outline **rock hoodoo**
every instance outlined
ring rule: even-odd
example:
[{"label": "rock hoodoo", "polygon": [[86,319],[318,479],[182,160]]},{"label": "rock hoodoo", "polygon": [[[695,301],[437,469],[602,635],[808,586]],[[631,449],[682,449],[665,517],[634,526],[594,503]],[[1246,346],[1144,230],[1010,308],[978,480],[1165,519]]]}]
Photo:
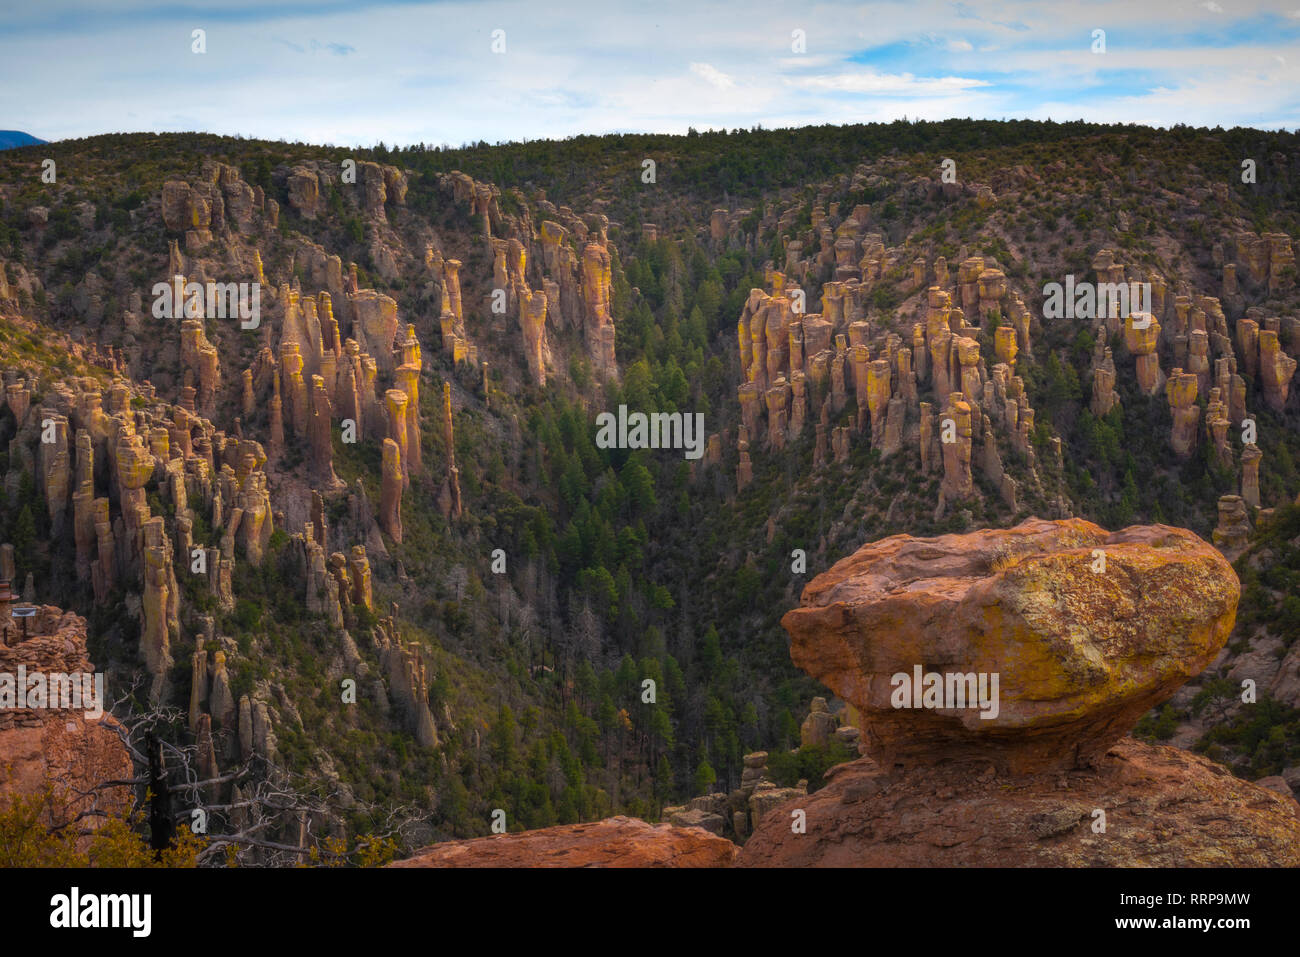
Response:
[{"label": "rock hoodoo", "polygon": [[[864,719],[863,742],[883,766],[929,764],[951,759],[981,759],[1012,773],[1093,763],[1145,712],[1207,666],[1222,647],[1233,624],[1240,587],[1234,572],[1219,552],[1189,532],[1165,526],[1133,527],[1113,534],[1080,519],[1053,522],[1032,519],[1012,529],[926,539],[897,535],[866,546],[813,580],[804,590],[801,607],[786,614],[782,623],[792,635],[792,660],[858,708]],[[918,667],[922,674],[983,674],[998,700],[996,709],[896,706],[895,675],[912,676]]]},{"label": "rock hoodoo", "polygon": [[[799,800],[808,828],[795,834],[779,811],[760,822],[739,857],[741,866],[1046,866],[1295,865],[1300,863],[1300,810],[1293,799],[1233,777],[1213,762],[1177,749],[1121,739],[1138,717],[1208,665],[1223,646],[1234,620],[1241,585],[1220,553],[1189,532],[1165,526],[1135,526],[1113,534],[1081,520],[1051,522],[1032,519],[1014,528],[924,539],[896,535],[865,546],[808,584],[800,607],[785,615],[794,662],[854,704],[861,714],[865,758],[830,769],[826,787]],[[947,676],[989,677],[998,676],[990,717],[954,698]],[[939,675],[916,708],[895,694],[915,672]],[[1106,830],[1093,827],[1105,814]]]}]

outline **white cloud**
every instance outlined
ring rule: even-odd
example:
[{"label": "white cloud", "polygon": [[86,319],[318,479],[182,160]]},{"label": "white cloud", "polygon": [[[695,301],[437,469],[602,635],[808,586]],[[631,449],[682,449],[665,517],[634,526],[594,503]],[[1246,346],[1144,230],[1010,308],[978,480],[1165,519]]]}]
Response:
[{"label": "white cloud", "polygon": [[[115,131],[184,129],[347,144],[489,141],[623,131],[679,131],[705,127],[796,126],[923,117],[1032,117],[1296,128],[1300,123],[1300,57],[1289,66],[1300,8],[1289,14],[1273,0],[1101,0],[1088,4],[1047,5],[1031,0],[822,0],[795,15],[784,0],[753,0],[747,18],[729,18],[697,0],[663,0],[645,7],[579,0],[562,16],[513,0],[450,0],[418,5],[376,0],[323,4],[318,0],[231,0],[222,7],[246,13],[210,19],[207,56],[190,54],[190,16],[176,11],[196,0],[124,0],[102,16],[85,0],[44,0],[38,4],[0,6],[0,109],[6,126],[51,139]],[[1188,27],[1186,12],[1227,6],[1252,32],[1222,45],[1205,44]],[[490,31],[509,24],[509,54],[490,53]],[[1097,26],[1108,29],[1107,56],[1090,53],[1090,34]],[[807,29],[808,53],[792,55],[790,30]],[[1182,21],[1164,14],[1181,7]]]},{"label": "white cloud", "polygon": [[864,72],[819,75],[785,79],[788,85],[809,90],[878,94],[909,95],[934,95],[953,94],[988,85],[984,80],[953,76],[931,78],[917,77],[909,73],[891,74],[868,71]]},{"label": "white cloud", "polygon": [[1225,13],[1223,9],[1215,0],[1207,0],[1207,2],[1201,4],[1202,7],[1212,13],[1219,14]]},{"label": "white cloud", "polygon": [[822,67],[826,67],[839,62],[842,56],[827,54],[821,55],[801,55],[778,58],[775,62],[778,67],[784,70],[807,69]]},{"label": "white cloud", "polygon": [[712,85],[720,89],[726,89],[734,86],[734,80],[708,63],[692,62],[690,66],[690,71]]}]

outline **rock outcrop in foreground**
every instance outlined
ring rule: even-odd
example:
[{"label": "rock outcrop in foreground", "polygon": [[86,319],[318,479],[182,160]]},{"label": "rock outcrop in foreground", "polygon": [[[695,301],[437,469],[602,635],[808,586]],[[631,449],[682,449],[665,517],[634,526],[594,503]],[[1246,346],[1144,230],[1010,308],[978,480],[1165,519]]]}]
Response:
[{"label": "rock outcrop in foreground", "polygon": [[666,824],[652,825],[635,818],[619,816],[592,823],[559,826],[475,839],[447,842],[427,847],[410,858],[389,866],[398,867],[669,867],[686,868],[731,866],[739,852],[737,846],[698,827],[678,827]]},{"label": "rock outcrop in foreground", "polygon": [[[1300,866],[1300,805],[1292,797],[1234,777],[1220,764],[1172,747],[1146,745],[1125,736],[1140,716],[1210,664],[1223,647],[1234,623],[1241,584],[1221,554],[1189,531],[1165,526],[1135,526],[1113,534],[1084,520],[1030,520],[1014,528],[927,539],[896,536],[865,546],[811,581],[799,607],[784,616],[794,662],[857,708],[865,757],[830,769],[826,786],[811,794],[797,790],[746,819],[753,831],[742,851],[699,827],[653,826],[628,818],[436,845],[395,866],[1144,866]],[[823,741],[832,730],[822,702],[802,730]],[[675,819],[723,820],[703,811],[713,795],[678,810]]]},{"label": "rock outcrop in foreground", "polygon": [[[1083,520],[1048,521],[1031,519],[1012,529],[920,539],[900,534],[866,546],[813,580],[804,590],[801,607],[786,614],[782,623],[791,634],[793,662],[855,706],[866,719],[862,739],[868,752],[885,766],[929,765],[947,760],[990,760],[1005,774],[1092,764],[1146,712],[1211,663],[1231,632],[1241,587],[1221,553],[1188,531],[1164,526],[1133,527],[1114,534]],[[976,700],[901,705],[895,675],[905,675],[908,691],[928,674],[943,676],[949,691],[985,692],[990,705],[978,708]],[[974,674],[978,680],[959,684],[948,678]]]},{"label": "rock outcrop in foreground", "polygon": [[[806,814],[806,833],[792,833],[789,813],[775,813],[760,826],[741,852],[739,866],[792,867],[959,867],[963,866],[1128,867],[1205,867],[1300,866],[1300,821],[1295,800],[1232,776],[1225,767],[1180,749],[1123,739],[1096,768],[1046,772],[1010,779],[996,774],[992,765],[955,776],[951,766],[920,768],[892,776],[869,758],[832,768],[830,783],[800,803]],[[1094,831],[1101,821],[1104,812],[1105,833]]]},{"label": "rock outcrop in foreground", "polygon": [[[70,710],[46,699],[43,707],[26,707],[0,697],[0,811],[8,808],[17,797],[48,797],[42,809],[42,823],[58,827],[77,820],[77,827],[95,829],[105,820],[93,811],[115,816],[125,813],[131,802],[131,788],[123,786],[100,787],[103,782],[129,780],[133,777],[132,761],[118,734],[116,721],[107,713],[87,715],[107,707],[111,702],[98,701],[99,708],[80,698]],[[87,624],[84,618],[51,606],[42,606],[29,621],[26,640],[20,640],[18,629],[7,619],[7,608],[0,604],[0,636],[6,635],[11,644],[0,641],[0,676],[7,678],[9,695],[15,695],[20,667],[28,679],[37,674],[81,677],[95,674],[86,651]]]},{"label": "rock outcrop in foreground", "polygon": [[[894,536],[864,547],[808,584],[800,607],[785,616],[794,662],[853,703],[862,714],[862,740],[870,756],[831,769],[827,786],[766,816],[742,851],[741,866],[1300,866],[1300,805],[1293,799],[1231,776],[1226,768],[1178,749],[1121,739],[1144,711],[1164,700],[1214,658],[1232,628],[1240,586],[1231,568],[1215,550],[1189,532],[1163,526],[1133,527],[1113,534],[1087,522],[1030,520],[1015,528],[928,539]],[[893,694],[915,670],[924,673],[984,675],[991,708],[953,700],[947,683],[919,708]],[[805,812],[805,828],[791,827],[792,810]]]}]

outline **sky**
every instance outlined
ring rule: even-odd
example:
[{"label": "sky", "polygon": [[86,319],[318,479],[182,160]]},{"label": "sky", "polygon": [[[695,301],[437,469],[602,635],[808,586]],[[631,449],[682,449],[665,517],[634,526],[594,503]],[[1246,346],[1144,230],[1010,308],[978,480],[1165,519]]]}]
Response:
[{"label": "sky", "polygon": [[[365,0],[229,0],[223,2],[54,0],[0,4],[0,125],[53,141],[111,132],[193,131],[346,146],[517,141],[616,132],[682,133],[693,128],[778,127],[960,117],[1295,129],[1300,125],[1300,1],[1136,0],[1057,3],[1046,0],[905,0],[877,3],[669,0],[531,0],[527,2],[372,2]],[[205,52],[196,52],[195,30],[201,30]]]}]

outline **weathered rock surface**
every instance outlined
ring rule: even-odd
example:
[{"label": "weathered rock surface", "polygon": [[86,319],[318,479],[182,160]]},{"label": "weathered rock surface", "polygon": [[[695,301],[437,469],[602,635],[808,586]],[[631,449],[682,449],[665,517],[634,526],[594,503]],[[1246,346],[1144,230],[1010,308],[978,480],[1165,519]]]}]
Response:
[{"label": "weathered rock surface", "polygon": [[801,726],[801,745],[824,745],[831,739],[838,727],[838,719],[830,712],[825,699],[821,697],[814,697],[811,704],[810,713]]},{"label": "weathered rock surface", "polygon": [[[1015,773],[1081,765],[1096,760],[1146,712],[1207,666],[1223,646],[1233,624],[1241,585],[1224,557],[1190,532],[1165,526],[1135,526],[1113,534],[1083,520],[1049,521],[1031,519],[1012,529],[921,539],[900,535],[869,544],[813,580],[804,590],[801,605],[781,621],[792,636],[792,661],[859,709],[867,751],[886,767],[978,759]],[[893,706],[893,675],[911,675],[918,666],[923,673],[997,675],[999,683],[996,716],[982,717],[979,707],[918,708]],[[1093,572],[1099,550],[1105,557],[1105,572]]]},{"label": "weathered rock surface", "polygon": [[1225,555],[1229,561],[1235,561],[1249,545],[1251,529],[1245,502],[1240,496],[1229,495],[1220,497],[1218,504],[1218,523],[1212,534],[1214,543]]},{"label": "weathered rock surface", "polygon": [[[48,824],[64,824],[95,806],[111,815],[125,812],[132,794],[128,787],[106,787],[95,798],[89,789],[106,781],[130,779],[133,775],[132,761],[115,728],[115,721],[108,713],[89,718],[85,711],[94,709],[83,699],[81,708],[13,708],[11,703],[0,711],[0,810],[5,809],[18,796],[41,796],[50,788],[52,800],[44,805],[42,819]],[[95,672],[86,652],[87,623],[81,616],[44,605],[28,623],[29,638],[10,647],[0,644],[0,674],[14,676],[22,665],[30,678],[33,673],[79,675]],[[95,828],[104,820],[93,816],[82,819],[80,826]]]},{"label": "weathered rock surface", "polygon": [[[892,776],[869,757],[835,767],[825,788],[796,801],[806,813],[806,833],[792,833],[789,815],[779,812],[766,815],[740,853],[738,864],[747,867],[1035,867],[1300,866],[1300,807],[1295,800],[1232,776],[1222,765],[1179,749],[1122,739],[1093,768],[1044,772],[1007,781],[988,766],[957,777],[946,767],[920,767]],[[1106,812],[1106,833],[1093,833],[1096,809]]]},{"label": "weathered rock surface", "polygon": [[402,479],[402,458],[399,446],[392,438],[383,440],[382,453],[382,468],[380,522],[382,528],[396,542],[401,543],[403,535],[401,517]]},{"label": "weathered rock surface", "polygon": [[652,825],[638,819],[620,816],[592,823],[560,826],[433,845],[390,867],[623,867],[729,867],[739,851],[736,845],[701,828]]}]

